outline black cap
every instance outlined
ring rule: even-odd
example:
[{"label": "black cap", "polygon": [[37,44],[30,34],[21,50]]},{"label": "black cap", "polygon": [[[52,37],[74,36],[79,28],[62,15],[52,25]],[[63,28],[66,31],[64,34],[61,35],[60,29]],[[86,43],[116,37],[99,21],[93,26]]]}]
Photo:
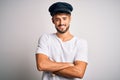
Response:
[{"label": "black cap", "polygon": [[73,9],[72,5],[68,3],[64,2],[57,2],[53,4],[49,7],[50,16],[51,15],[52,16],[56,14],[57,13],[66,13],[71,14],[71,13]]}]

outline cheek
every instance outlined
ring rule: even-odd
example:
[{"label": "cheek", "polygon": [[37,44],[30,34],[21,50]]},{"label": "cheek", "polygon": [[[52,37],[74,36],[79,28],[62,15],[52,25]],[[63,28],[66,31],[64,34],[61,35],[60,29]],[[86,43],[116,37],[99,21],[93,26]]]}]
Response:
[{"label": "cheek", "polygon": [[58,23],[54,23],[55,26],[57,27],[59,24]]},{"label": "cheek", "polygon": [[56,25],[57,25],[61,24],[58,22],[53,23]]},{"label": "cheek", "polygon": [[66,24],[69,25],[70,23],[70,21],[67,21]]}]

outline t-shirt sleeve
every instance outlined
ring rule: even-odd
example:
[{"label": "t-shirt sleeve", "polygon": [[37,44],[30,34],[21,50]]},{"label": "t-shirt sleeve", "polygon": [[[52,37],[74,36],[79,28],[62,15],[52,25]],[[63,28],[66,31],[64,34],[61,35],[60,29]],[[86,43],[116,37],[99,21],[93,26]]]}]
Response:
[{"label": "t-shirt sleeve", "polygon": [[44,54],[48,56],[49,56],[48,51],[48,38],[47,34],[44,34],[39,38],[38,43],[36,54]]},{"label": "t-shirt sleeve", "polygon": [[78,50],[76,55],[75,58],[75,62],[77,60],[85,62],[89,63],[88,62],[88,47],[87,40],[80,40],[77,45],[78,46]]}]

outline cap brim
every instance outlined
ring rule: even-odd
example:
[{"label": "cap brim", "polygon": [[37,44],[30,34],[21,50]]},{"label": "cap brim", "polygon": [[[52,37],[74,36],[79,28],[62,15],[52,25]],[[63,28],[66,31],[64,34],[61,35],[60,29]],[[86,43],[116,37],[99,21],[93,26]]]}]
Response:
[{"label": "cap brim", "polygon": [[71,11],[67,9],[57,9],[52,12],[54,13],[51,13],[52,16],[58,13],[64,13],[71,14]]}]

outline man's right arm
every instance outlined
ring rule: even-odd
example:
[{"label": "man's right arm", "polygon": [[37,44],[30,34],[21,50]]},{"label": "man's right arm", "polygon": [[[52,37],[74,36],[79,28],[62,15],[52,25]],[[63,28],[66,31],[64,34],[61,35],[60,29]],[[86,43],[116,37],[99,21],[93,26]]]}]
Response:
[{"label": "man's right arm", "polygon": [[48,71],[53,72],[58,71],[65,68],[72,66],[73,66],[75,65],[71,63],[61,62],[55,62],[50,60],[49,57],[43,54],[38,54],[40,53],[36,54],[36,59],[37,69],[40,71]]}]

